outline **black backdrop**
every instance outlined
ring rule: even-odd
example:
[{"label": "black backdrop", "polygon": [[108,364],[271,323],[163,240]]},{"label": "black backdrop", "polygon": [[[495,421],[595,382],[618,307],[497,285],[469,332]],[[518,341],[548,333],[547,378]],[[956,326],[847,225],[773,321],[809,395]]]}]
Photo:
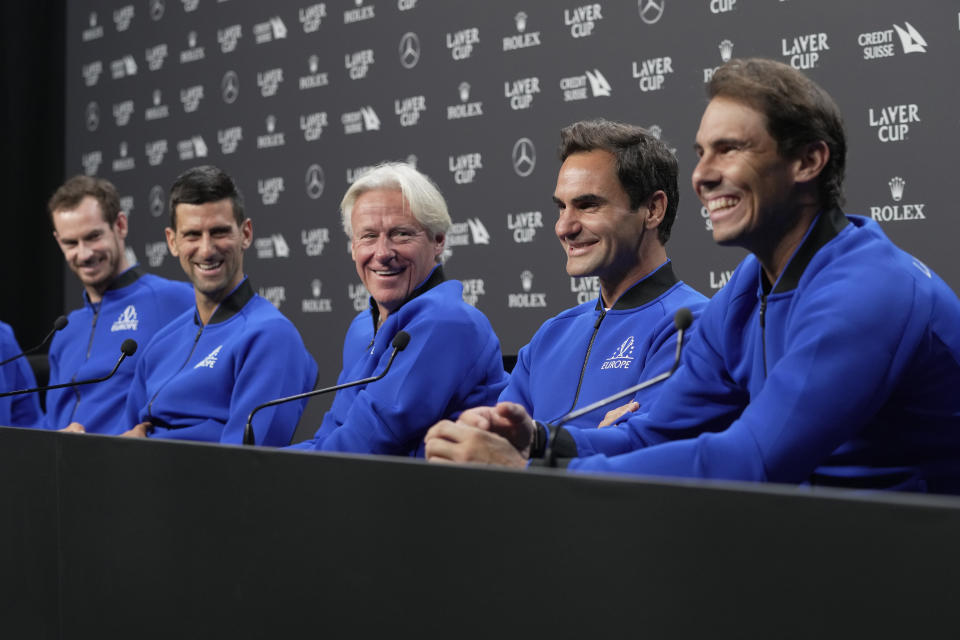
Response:
[{"label": "black backdrop", "polygon": [[64,178],[64,108],[65,2],[61,0],[38,0],[30,3],[3,3],[0,9],[0,76],[3,84],[2,119],[4,130],[0,139],[5,169],[2,173],[3,194],[3,232],[0,237],[3,271],[0,280],[0,319],[12,325],[22,346],[37,344],[49,330],[55,317],[64,311],[64,274],[62,257],[50,234],[52,229],[45,214],[45,200]]}]

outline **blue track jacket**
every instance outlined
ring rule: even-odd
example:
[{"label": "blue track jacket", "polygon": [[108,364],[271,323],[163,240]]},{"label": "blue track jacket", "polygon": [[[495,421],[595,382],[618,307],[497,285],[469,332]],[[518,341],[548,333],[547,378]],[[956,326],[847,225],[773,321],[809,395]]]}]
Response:
[{"label": "blue track jacket", "polygon": [[[201,325],[195,308],[181,315],[156,335],[147,347],[138,365],[118,431],[129,429],[139,423],[148,421],[155,425],[151,437],[241,444],[248,413],[256,406],[273,399],[310,391],[317,377],[317,363],[307,351],[297,330],[270,302],[255,293],[246,277],[218,306],[206,326]],[[288,445],[307,400],[300,400],[260,410],[254,418],[255,443],[276,446]]]},{"label": "blue track jacket", "polygon": [[950,288],[923,263],[893,245],[875,222],[834,209],[820,214],[776,283],[770,288],[755,257],[749,255],[705,310],[679,370],[646,415],[630,419],[624,425],[598,430],[570,430],[578,457],[568,465],[576,471],[606,471],[864,488],[960,493],[960,302]]},{"label": "blue track jacket", "polygon": [[337,384],[377,375],[383,370],[392,351],[391,342],[401,329],[410,335],[409,346],[397,355],[390,371],[380,381],[339,391],[314,437],[292,447],[300,449],[379,454],[424,456],[423,438],[428,428],[441,419],[454,419],[465,409],[494,403],[508,380],[503,368],[499,341],[486,317],[462,300],[462,283],[444,280],[442,268],[438,266],[401,307],[388,316],[376,332],[377,305],[371,300],[370,309],[358,315],[348,328],[343,351],[343,367]]},{"label": "blue track jacket", "polygon": [[[697,316],[706,302],[706,298],[676,278],[668,261],[624,293],[608,310],[604,310],[602,299],[585,303],[564,311],[543,324],[529,343],[520,350],[517,363],[499,400],[520,403],[538,420],[554,421],[568,413],[669,370],[674,361],[676,344],[673,317],[678,308],[687,307]],[[595,428],[610,410],[629,402],[628,397],[569,422],[570,427]],[[639,411],[644,412],[663,385],[655,385],[638,393],[634,399],[641,404]]]},{"label": "blue track jacket", "polygon": [[[31,393],[0,399],[0,426],[36,427],[43,425],[43,418],[37,394]],[[32,370],[26,357],[22,357],[0,366],[0,392],[36,388],[36,381]],[[19,355],[22,351],[16,340],[12,328],[5,323],[0,322],[0,361]]]},{"label": "blue track jacket", "polygon": [[154,334],[176,317],[195,305],[195,295],[189,283],[172,281],[142,272],[138,267],[133,267],[118,276],[104,293],[100,303],[92,304],[84,291],[85,306],[69,313],[67,326],[54,336],[49,351],[50,385],[101,377],[109,373],[121,355],[120,346],[127,339],[134,339],[138,344],[138,351],[123,362],[112,378],[100,383],[49,391],[46,395],[46,427],[59,430],[72,422],[82,423],[88,433],[113,434],[118,432],[117,417],[122,413],[127,392],[144,349]]}]

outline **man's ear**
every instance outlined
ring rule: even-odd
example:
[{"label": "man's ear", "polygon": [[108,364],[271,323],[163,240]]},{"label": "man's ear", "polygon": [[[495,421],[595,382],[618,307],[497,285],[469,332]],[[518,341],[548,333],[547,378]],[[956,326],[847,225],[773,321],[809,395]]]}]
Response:
[{"label": "man's ear", "polygon": [[246,218],[241,225],[240,229],[242,236],[242,248],[245,250],[251,246],[253,237],[252,222],[250,218]]},{"label": "man's ear", "polygon": [[176,233],[174,229],[170,227],[165,227],[165,233],[166,239],[170,253],[174,257],[179,257],[177,247],[175,241]]},{"label": "man's ear", "polygon": [[126,239],[128,232],[128,223],[126,214],[123,212],[119,212],[116,220],[113,226],[115,231],[120,237],[122,239]]},{"label": "man's ear", "polygon": [[658,189],[650,198],[649,203],[644,207],[640,208],[646,212],[646,217],[644,222],[645,228],[652,229],[657,228],[663,220],[667,208],[668,202],[667,196],[664,191]]},{"label": "man's ear", "polygon": [[800,183],[809,182],[817,178],[821,173],[830,159],[830,151],[828,146],[823,140],[818,140],[807,145],[796,158],[795,180]]}]

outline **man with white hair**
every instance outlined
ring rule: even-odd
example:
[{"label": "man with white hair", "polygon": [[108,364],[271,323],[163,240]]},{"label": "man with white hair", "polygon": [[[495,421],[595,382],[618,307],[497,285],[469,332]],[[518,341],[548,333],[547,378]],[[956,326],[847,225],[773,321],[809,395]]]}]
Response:
[{"label": "man with white hair", "polygon": [[451,222],[443,196],[431,179],[404,163],[383,163],[359,178],[350,186],[341,203],[342,220],[359,277],[370,294],[370,307],[352,321],[345,339],[339,383],[366,378],[383,371],[390,356],[392,340],[400,330],[409,333],[410,341],[383,380],[339,391],[314,437],[292,448],[345,452],[423,456],[423,435],[437,420],[458,416],[465,408],[494,403],[508,380],[503,368],[499,341],[485,315],[463,301],[462,284],[444,277],[442,265],[445,237]]}]

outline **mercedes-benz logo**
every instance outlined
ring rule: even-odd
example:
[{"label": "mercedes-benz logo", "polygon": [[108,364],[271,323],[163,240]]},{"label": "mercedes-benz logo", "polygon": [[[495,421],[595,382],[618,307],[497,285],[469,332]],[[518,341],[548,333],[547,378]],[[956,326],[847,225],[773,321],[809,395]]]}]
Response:
[{"label": "mercedes-benz logo", "polygon": [[148,199],[150,212],[153,217],[159,217],[163,214],[165,206],[165,190],[159,185],[154,185],[150,190]]},{"label": "mercedes-benz logo", "polygon": [[91,102],[87,104],[85,121],[87,130],[93,132],[98,128],[99,122],[99,108],[96,102]]},{"label": "mercedes-benz logo", "polygon": [[221,83],[222,97],[225,103],[231,104],[237,99],[239,92],[239,77],[235,71],[230,70],[225,73]]},{"label": "mercedes-benz logo", "polygon": [[313,164],[308,167],[305,177],[305,182],[307,195],[312,199],[317,199],[322,195],[325,184],[325,179],[323,169],[317,164]]},{"label": "mercedes-benz logo", "polygon": [[653,24],[659,21],[663,14],[666,0],[638,0],[639,15],[644,22],[648,24]]},{"label": "mercedes-benz logo", "polygon": [[160,20],[163,16],[165,9],[165,4],[164,0],[150,0],[150,6],[149,11],[151,18],[155,21]]},{"label": "mercedes-benz logo", "polygon": [[420,43],[417,34],[412,32],[406,32],[401,38],[399,45],[400,62],[404,68],[410,69],[417,65],[420,57]]},{"label": "mercedes-benz logo", "polygon": [[512,154],[513,167],[515,172],[522,177],[527,177],[533,172],[536,161],[536,153],[535,148],[532,142],[529,138],[524,137],[517,140],[513,147]]}]

